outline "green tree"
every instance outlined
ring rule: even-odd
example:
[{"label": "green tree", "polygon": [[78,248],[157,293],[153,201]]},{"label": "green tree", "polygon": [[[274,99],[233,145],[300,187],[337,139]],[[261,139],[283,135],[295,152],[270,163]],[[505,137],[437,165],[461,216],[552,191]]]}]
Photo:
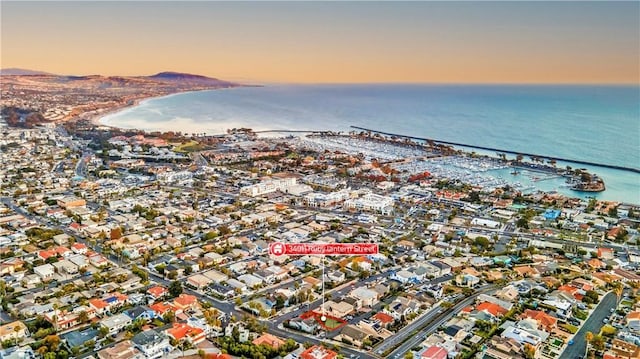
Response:
[{"label": "green tree", "polygon": [[173,323],[175,320],[176,319],[175,314],[174,312],[170,310],[165,313],[162,318],[165,323]]},{"label": "green tree", "polygon": [[78,320],[83,323],[85,323],[89,321],[89,317],[87,312],[83,310],[78,315]]},{"label": "green tree", "polygon": [[181,282],[176,280],[176,281],[171,282],[171,283],[168,289],[169,293],[172,297],[176,297],[183,293],[183,289],[182,284]]}]

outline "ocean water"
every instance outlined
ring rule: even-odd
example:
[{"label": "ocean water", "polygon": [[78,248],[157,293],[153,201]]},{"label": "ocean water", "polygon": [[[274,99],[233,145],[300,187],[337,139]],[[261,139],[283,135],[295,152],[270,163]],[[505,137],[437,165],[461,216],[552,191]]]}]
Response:
[{"label": "ocean water", "polygon": [[[515,151],[636,168],[640,168],[640,86],[447,85],[404,85],[277,85],[185,93],[142,101],[139,105],[106,116],[101,121],[107,125],[148,130],[168,130],[196,133],[221,134],[231,127],[250,127],[256,130],[325,130],[350,131],[352,125],[395,133]],[[607,184],[606,192],[588,195],[604,199],[640,203],[640,175],[632,172],[585,166],[604,178]],[[581,194],[564,188],[544,188],[577,196]],[[585,167],[569,163],[574,167]]]}]

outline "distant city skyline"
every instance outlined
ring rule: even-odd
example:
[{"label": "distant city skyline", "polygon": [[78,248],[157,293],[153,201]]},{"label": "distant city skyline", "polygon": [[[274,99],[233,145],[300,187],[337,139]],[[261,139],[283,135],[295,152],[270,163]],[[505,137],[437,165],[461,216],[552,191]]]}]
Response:
[{"label": "distant city skyline", "polygon": [[640,84],[640,3],[636,1],[622,2],[278,2],[32,2],[3,1],[0,5],[1,21],[0,64],[2,68],[24,68],[60,74],[147,75],[162,71],[180,71],[239,81],[301,83],[569,83]]}]

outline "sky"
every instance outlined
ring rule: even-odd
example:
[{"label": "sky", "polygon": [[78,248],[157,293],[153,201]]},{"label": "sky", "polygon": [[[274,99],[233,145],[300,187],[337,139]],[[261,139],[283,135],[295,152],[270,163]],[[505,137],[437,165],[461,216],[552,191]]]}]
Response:
[{"label": "sky", "polygon": [[640,2],[580,2],[452,2],[180,2],[158,1],[132,2],[121,1],[107,2],[16,2],[2,0],[0,4],[0,67],[34,69],[60,74],[146,75],[162,71],[179,71],[238,81],[300,83],[605,83],[640,84]]}]

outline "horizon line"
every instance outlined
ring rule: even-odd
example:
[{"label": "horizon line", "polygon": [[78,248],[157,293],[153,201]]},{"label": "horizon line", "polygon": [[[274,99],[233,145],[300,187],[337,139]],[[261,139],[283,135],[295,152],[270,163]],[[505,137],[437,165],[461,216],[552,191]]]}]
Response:
[{"label": "horizon line", "polygon": [[[215,78],[219,80],[233,82],[239,85],[252,86],[277,85],[444,85],[453,85],[480,86],[484,85],[501,86],[605,86],[628,87],[640,87],[640,81],[636,82],[531,82],[527,81],[519,82],[507,81],[503,82],[499,81],[494,82],[490,81],[485,82],[443,81],[358,81],[351,82],[343,81],[302,81],[298,82],[286,81],[270,81],[249,79],[241,77],[232,76],[223,78],[218,76],[192,72],[175,70],[164,70],[148,74],[126,75],[93,73],[83,74],[60,74],[42,70],[34,70],[18,67],[7,67],[0,69],[0,76],[72,76],[83,77],[87,76],[120,77],[146,77],[165,72],[171,72],[209,77]],[[15,75],[1,73],[8,70],[19,70],[36,72],[35,74]]]}]

